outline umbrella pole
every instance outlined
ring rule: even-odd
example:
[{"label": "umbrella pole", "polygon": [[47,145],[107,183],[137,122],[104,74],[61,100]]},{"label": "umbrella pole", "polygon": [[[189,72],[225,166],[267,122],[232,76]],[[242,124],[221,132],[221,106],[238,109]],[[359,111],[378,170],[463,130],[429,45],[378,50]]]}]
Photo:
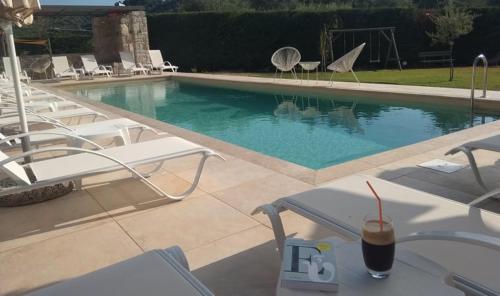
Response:
[{"label": "umbrella pole", "polygon": [[[12,27],[12,23],[10,23],[4,27],[4,31],[6,36],[7,45],[11,64],[14,88],[16,97],[20,123],[22,133],[28,133],[28,127],[23,96],[21,83],[20,78],[20,71],[19,66],[17,62],[17,57]],[[31,150],[29,139],[29,137],[21,137],[23,151],[26,152]],[[25,162],[31,162],[31,157],[25,158]]]}]

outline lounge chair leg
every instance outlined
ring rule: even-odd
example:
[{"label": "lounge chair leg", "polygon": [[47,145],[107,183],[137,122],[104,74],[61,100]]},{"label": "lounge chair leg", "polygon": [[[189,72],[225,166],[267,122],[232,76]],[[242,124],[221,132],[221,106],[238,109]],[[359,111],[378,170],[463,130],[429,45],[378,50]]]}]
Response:
[{"label": "lounge chair leg", "polygon": [[330,86],[333,86],[333,82],[334,74],[336,72],[332,71],[332,74],[330,78]]},{"label": "lounge chair leg", "polygon": [[360,83],[360,82],[354,71],[352,69],[350,70],[356,80],[359,85]]},{"label": "lounge chair leg", "polygon": [[298,77],[294,68],[291,70],[292,76],[295,80],[298,80]]},{"label": "lounge chair leg", "polygon": [[281,257],[283,256],[283,251],[284,244],[286,237],[284,230],[283,224],[278,210],[274,205],[268,204],[269,205],[264,205],[257,208],[251,213],[254,215],[261,212],[268,216],[271,223],[277,245],[277,247]]},{"label": "lounge chair leg", "polygon": [[79,180],[75,180],[73,181],[74,185],[74,189],[78,191],[82,190],[82,179],[77,179]]},{"label": "lounge chair leg", "polygon": [[196,188],[199,182],[204,165],[206,161],[209,157],[213,156],[217,157],[222,160],[226,160],[218,154],[204,152],[202,158],[199,163],[197,171],[192,184],[187,190],[179,194],[173,195],[169,194],[162,190],[144,177],[134,170],[132,172],[140,179],[161,195],[170,199],[179,201],[183,199],[193,192]]},{"label": "lounge chair leg", "polygon": [[489,190],[486,185],[485,185],[479,172],[478,167],[471,149],[470,149],[466,147],[458,147],[456,148],[451,150],[444,155],[451,155],[455,154],[460,151],[464,153],[467,157],[474,175],[477,182],[484,190],[486,192],[490,191]]},{"label": "lounge chair leg", "polygon": [[496,190],[489,192],[485,194],[474,200],[467,205],[475,207],[479,204],[491,198],[500,198],[495,195],[500,195],[500,189],[496,189]]},{"label": "lounge chair leg", "polygon": [[278,69],[276,68],[274,76],[274,78],[273,82],[275,82],[277,78],[277,75]]}]

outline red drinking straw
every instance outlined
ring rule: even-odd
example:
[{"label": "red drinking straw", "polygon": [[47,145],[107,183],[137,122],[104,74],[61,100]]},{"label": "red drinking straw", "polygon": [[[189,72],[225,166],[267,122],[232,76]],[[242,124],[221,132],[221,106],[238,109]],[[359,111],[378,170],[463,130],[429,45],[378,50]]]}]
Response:
[{"label": "red drinking straw", "polygon": [[378,207],[379,219],[380,230],[383,231],[382,206],[381,200],[379,196],[372,186],[369,181],[366,181],[367,184],[370,189],[374,195],[377,200]]}]

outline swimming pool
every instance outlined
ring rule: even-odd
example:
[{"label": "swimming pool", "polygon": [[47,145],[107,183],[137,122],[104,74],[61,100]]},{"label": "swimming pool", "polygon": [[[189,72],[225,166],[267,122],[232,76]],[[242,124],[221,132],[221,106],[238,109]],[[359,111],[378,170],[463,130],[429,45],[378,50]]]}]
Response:
[{"label": "swimming pool", "polygon": [[[384,101],[374,98],[364,98],[353,96],[343,96],[327,97],[259,92],[227,88],[211,87],[190,83],[167,80],[124,84],[95,85],[71,90],[76,94],[184,128],[313,169],[318,169],[422,141],[470,127],[470,115],[466,106],[411,103],[402,101]],[[498,119],[496,115],[475,115],[475,122],[488,122]]]}]

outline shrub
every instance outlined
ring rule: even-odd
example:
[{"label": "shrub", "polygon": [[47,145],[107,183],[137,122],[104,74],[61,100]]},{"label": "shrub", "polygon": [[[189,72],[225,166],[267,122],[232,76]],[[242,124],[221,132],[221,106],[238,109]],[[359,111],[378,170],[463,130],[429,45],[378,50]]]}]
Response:
[{"label": "shrub", "polygon": [[[148,15],[148,22],[151,48],[160,49],[168,59],[173,61],[185,71],[196,69],[200,71],[271,71],[270,57],[275,50],[283,46],[294,46],[300,50],[304,60],[320,60],[319,46],[319,35],[324,26],[338,19],[341,28],[351,28],[397,26],[396,37],[401,60],[407,60],[409,66],[418,65],[417,53],[421,51],[434,50],[445,50],[446,48],[432,47],[430,38],[424,32],[432,30],[433,24],[425,11],[410,9],[391,8],[393,9],[361,9],[314,11],[220,12],[167,13]],[[474,31],[456,40],[455,55],[458,64],[470,65],[477,54],[483,52],[488,56],[493,56],[500,52],[500,43],[496,42],[500,36],[500,10],[491,8],[473,11],[481,17],[475,18]],[[359,60],[359,67],[382,68],[383,64],[369,64],[369,45]],[[344,39],[340,38],[334,45],[334,54],[337,58],[344,53]],[[354,45],[370,40],[368,34],[355,34]],[[352,34],[346,34],[346,51],[353,47]],[[384,61],[387,48],[384,44],[381,48],[381,56]],[[372,43],[372,49],[374,56],[378,49],[378,44]]]}]

